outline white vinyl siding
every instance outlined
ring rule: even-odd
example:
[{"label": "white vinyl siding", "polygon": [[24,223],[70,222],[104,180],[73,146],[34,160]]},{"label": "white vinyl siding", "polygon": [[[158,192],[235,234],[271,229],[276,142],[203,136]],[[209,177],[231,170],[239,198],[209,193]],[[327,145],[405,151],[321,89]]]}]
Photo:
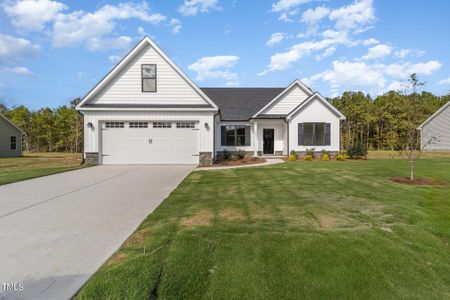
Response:
[{"label": "white vinyl siding", "polygon": [[[106,112],[84,111],[84,138],[85,152],[100,152],[99,141],[101,138],[101,123],[104,121],[122,122],[120,121],[147,122],[151,123],[156,122],[173,122],[172,127],[176,126],[176,122],[194,122],[198,123],[198,146],[199,152],[213,152],[213,134],[212,130],[214,112],[141,112],[137,111],[125,112],[104,111]],[[86,125],[90,122],[94,125],[91,128]],[[153,125],[149,123],[149,127],[153,127]]]},{"label": "white vinyl siding", "polygon": [[[207,104],[207,103],[182,76],[149,45],[146,45],[89,103],[94,104],[162,104],[177,105],[184,104],[188,105],[197,104]],[[157,87],[156,92],[142,92],[141,64],[156,64],[157,72]]]},{"label": "white vinyl siding", "polygon": [[296,107],[305,100],[308,96],[298,85],[294,85],[290,90],[279,99],[261,113],[262,114],[288,114]]},{"label": "white vinyl siding", "polygon": [[[289,150],[304,151],[308,148],[315,148],[316,151],[324,150],[331,151],[339,151],[340,147],[340,122],[339,117],[330,110],[326,105],[317,98],[313,100],[296,114],[292,117],[289,123],[289,137],[290,141],[289,146]],[[298,145],[298,123],[330,123],[330,145],[324,146],[308,146]]]},{"label": "white vinyl siding", "polygon": [[[440,151],[450,151],[450,105],[449,105],[437,115],[426,124],[423,126],[421,136],[421,142],[424,147],[425,145],[425,150]],[[430,140],[431,138],[434,143],[426,145]]]}]

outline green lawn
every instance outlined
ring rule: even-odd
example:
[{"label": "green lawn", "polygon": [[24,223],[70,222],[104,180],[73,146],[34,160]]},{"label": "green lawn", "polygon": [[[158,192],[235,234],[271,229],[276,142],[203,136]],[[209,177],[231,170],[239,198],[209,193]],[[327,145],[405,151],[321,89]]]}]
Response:
[{"label": "green lawn", "polygon": [[0,185],[52,174],[84,167],[80,165],[81,161],[79,157],[75,159],[75,154],[63,153],[25,153],[23,157],[9,158],[0,158]]},{"label": "green lawn", "polygon": [[[450,186],[412,186],[393,183],[388,179],[392,176],[407,175],[406,161],[377,159],[365,161],[327,162],[288,162],[267,167],[195,172],[188,176],[91,279],[78,295],[80,299],[205,299],[443,299],[450,299]],[[428,159],[417,162],[417,176],[450,180],[450,159]]]}]

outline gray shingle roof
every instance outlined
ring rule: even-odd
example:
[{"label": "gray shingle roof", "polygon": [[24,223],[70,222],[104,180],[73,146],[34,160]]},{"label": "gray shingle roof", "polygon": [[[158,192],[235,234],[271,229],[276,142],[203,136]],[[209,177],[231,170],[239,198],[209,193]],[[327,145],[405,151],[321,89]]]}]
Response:
[{"label": "gray shingle roof", "polygon": [[283,91],[286,89],[284,88],[200,88],[219,108],[222,120],[231,120],[235,121],[242,120],[248,120],[256,113],[272,100]]}]

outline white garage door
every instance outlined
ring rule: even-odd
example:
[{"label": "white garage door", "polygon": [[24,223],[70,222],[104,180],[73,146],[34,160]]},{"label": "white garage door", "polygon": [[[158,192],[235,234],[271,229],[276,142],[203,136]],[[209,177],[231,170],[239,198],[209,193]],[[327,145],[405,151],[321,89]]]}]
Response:
[{"label": "white garage door", "polygon": [[164,122],[142,121],[109,121],[102,124],[102,160],[103,164],[198,164],[199,160],[198,123],[192,122]]}]

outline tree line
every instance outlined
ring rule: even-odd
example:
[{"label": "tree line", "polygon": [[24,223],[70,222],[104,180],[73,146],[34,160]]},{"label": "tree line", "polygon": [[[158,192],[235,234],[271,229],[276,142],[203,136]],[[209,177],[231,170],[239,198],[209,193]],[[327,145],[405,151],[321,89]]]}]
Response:
[{"label": "tree line", "polygon": [[74,109],[81,99],[77,98],[70,101],[69,105],[64,105],[54,109],[48,107],[35,110],[31,110],[22,105],[9,109],[4,105],[0,105],[0,112],[4,115],[16,125],[24,131],[23,144],[23,150],[31,152],[67,152],[76,153],[81,152],[83,135],[82,133],[83,123],[82,116]]},{"label": "tree line", "polygon": [[416,128],[442,106],[450,100],[450,94],[442,96],[437,96],[432,93],[424,91],[420,92],[407,94],[397,91],[391,91],[374,98],[361,92],[345,92],[340,96],[331,99],[331,103],[346,116],[346,120],[341,123],[341,149],[348,149],[361,142],[368,150],[402,150],[412,128]]},{"label": "tree line", "polygon": [[[374,98],[361,92],[350,92],[344,92],[341,96],[330,99],[331,103],[346,116],[346,120],[341,123],[341,149],[347,149],[358,143],[363,143],[368,150],[401,150],[405,140],[408,130],[412,126],[418,126],[443,105],[450,100],[450,94],[442,96],[437,96],[432,93],[424,91],[420,93],[406,95],[397,91],[391,91]],[[10,109],[0,104],[0,111],[25,132],[24,139],[24,150],[34,152],[80,152],[82,148],[83,132],[83,123],[82,116],[74,108],[80,102],[78,98],[70,101],[69,105],[64,105],[54,109],[48,107],[37,110],[30,110],[24,106],[18,106]],[[410,118],[414,106],[416,115],[414,119]],[[413,98],[417,103],[412,105]],[[413,119],[416,124],[410,124]]]}]

